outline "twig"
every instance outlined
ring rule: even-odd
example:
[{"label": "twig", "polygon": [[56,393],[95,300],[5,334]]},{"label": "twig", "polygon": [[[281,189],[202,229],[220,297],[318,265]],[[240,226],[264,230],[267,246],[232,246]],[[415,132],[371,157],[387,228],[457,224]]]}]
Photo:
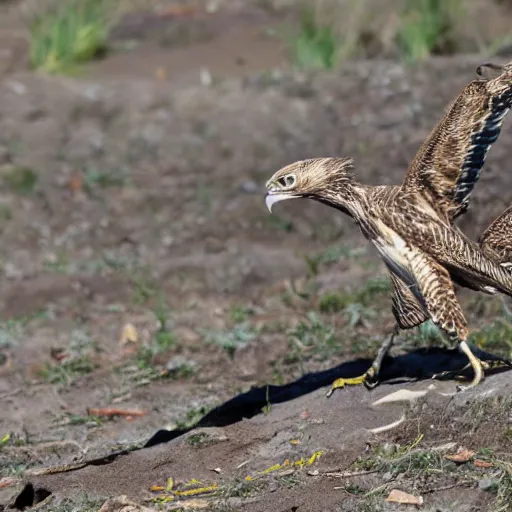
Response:
[{"label": "twig", "polygon": [[379,469],[374,469],[372,470],[363,471],[345,472],[333,472],[321,473],[322,477],[323,476],[338,478],[345,478],[362,476],[379,472],[381,470]]},{"label": "twig", "polygon": [[456,487],[460,487],[465,486],[469,484],[473,484],[474,482],[470,480],[465,480],[467,481],[457,482],[453,484],[443,486],[435,488],[430,488],[422,491],[423,494],[432,493],[438,492],[451,489]]}]

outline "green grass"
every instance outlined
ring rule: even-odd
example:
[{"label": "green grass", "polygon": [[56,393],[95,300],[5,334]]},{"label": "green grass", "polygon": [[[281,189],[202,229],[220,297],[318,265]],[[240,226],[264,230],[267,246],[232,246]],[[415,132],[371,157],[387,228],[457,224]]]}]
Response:
[{"label": "green grass", "polygon": [[335,329],[333,325],[326,323],[314,312],[309,312],[305,318],[289,333],[290,346],[285,363],[293,363],[298,361],[302,361],[304,357],[311,358],[322,361],[327,361],[333,356],[338,354],[343,350],[343,346],[337,337]]},{"label": "green grass", "polygon": [[123,168],[101,169],[91,167],[87,169],[84,178],[84,189],[91,195],[93,195],[96,188],[122,187],[129,184],[129,175],[127,170]]},{"label": "green grass", "polygon": [[208,442],[208,436],[205,432],[202,432],[198,433],[192,434],[186,438],[186,442],[191,446],[195,448],[196,448],[200,447]]},{"label": "green grass", "polygon": [[250,307],[243,305],[239,304],[235,304],[230,308],[229,315],[230,319],[234,324],[238,324],[242,323],[247,322],[254,312]]},{"label": "green grass", "polygon": [[359,258],[365,255],[367,251],[366,247],[354,248],[347,246],[337,245],[337,244],[329,247],[323,251],[312,255],[305,255],[304,258],[307,265],[310,276],[314,276],[318,275],[321,266],[328,265],[337,264],[341,259],[352,260]]},{"label": "green grass", "polygon": [[234,357],[236,351],[246,346],[257,336],[257,332],[250,323],[244,321],[243,323],[237,324],[230,330],[216,331],[202,331],[206,343],[220,346],[221,348],[225,350],[230,358]]},{"label": "green grass", "polygon": [[40,372],[40,376],[47,382],[54,384],[71,385],[78,377],[92,373],[97,366],[93,361],[91,355],[98,350],[95,341],[85,332],[77,329],[71,333],[69,345],[65,352],[65,358],[57,363],[47,364]]},{"label": "green grass", "polygon": [[314,9],[308,8],[304,8],[301,13],[300,25],[300,29],[291,42],[292,52],[292,56],[295,66],[301,69],[330,69],[334,68],[338,61],[339,49],[339,41],[332,25],[318,23]]},{"label": "green grass", "polygon": [[10,348],[19,344],[22,340],[24,336],[24,329],[29,322],[38,318],[43,318],[47,315],[46,311],[39,311],[27,316],[10,319],[4,322],[0,322],[0,348]]},{"label": "green grass", "polygon": [[185,416],[176,421],[176,429],[185,429],[189,428],[193,426],[204,416],[209,412],[210,412],[213,407],[204,405],[196,408],[192,408],[188,410],[185,414]]},{"label": "green grass", "polygon": [[469,341],[480,348],[491,353],[504,356],[508,358],[512,358],[512,324],[503,319],[498,318],[491,324],[471,333]]},{"label": "green grass", "polygon": [[27,195],[33,193],[36,189],[38,181],[38,176],[36,172],[30,168],[14,166],[15,165],[8,165],[1,168],[1,177],[3,184],[9,188],[13,192],[22,195]]},{"label": "green grass", "polygon": [[495,503],[493,505],[492,512],[504,512],[509,511],[512,501],[512,463],[500,461],[496,463],[501,472],[497,485],[497,495]]},{"label": "green grass", "polygon": [[31,64],[34,68],[43,70],[49,73],[68,73],[76,69],[77,65],[88,61],[97,57],[106,51],[109,28],[109,20],[114,4],[111,0],[62,0],[52,9],[39,14],[33,21],[30,28],[31,35],[30,42],[30,56]]},{"label": "green grass", "polygon": [[374,278],[368,280],[363,287],[354,292],[341,291],[329,292],[322,295],[319,300],[319,310],[323,313],[335,313],[348,309],[352,306],[357,305],[365,309],[370,307],[381,297],[387,295],[391,292],[391,286],[389,278]]},{"label": "green grass", "polygon": [[407,0],[401,18],[401,24],[397,36],[397,44],[405,61],[411,63],[423,60],[435,53],[450,53],[456,50],[456,42],[454,32],[456,23],[460,23],[460,18],[463,14],[461,0]]},{"label": "green grass", "polygon": [[88,355],[81,355],[81,356],[70,358],[69,360],[65,359],[62,363],[47,365],[39,374],[48,382],[54,384],[62,384],[69,385],[80,376],[91,373],[95,368],[95,366]]},{"label": "green grass", "polygon": [[[176,339],[171,327],[171,309],[160,291],[157,291],[156,304],[153,310],[158,322],[159,327],[148,346],[141,347],[137,356],[137,362],[140,368],[151,368],[153,365],[153,359],[156,355],[171,351],[176,346]],[[183,371],[176,371],[176,376],[185,376],[190,373],[188,366],[184,364]]]}]

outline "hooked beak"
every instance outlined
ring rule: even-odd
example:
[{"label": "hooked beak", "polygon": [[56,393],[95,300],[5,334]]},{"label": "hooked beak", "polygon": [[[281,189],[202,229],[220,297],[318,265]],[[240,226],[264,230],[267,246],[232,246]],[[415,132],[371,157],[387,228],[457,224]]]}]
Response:
[{"label": "hooked beak", "polygon": [[269,210],[270,213],[272,213],[272,208],[275,203],[286,200],[291,199],[298,198],[302,197],[300,195],[278,194],[272,194],[270,193],[266,195],[265,200],[266,205]]}]

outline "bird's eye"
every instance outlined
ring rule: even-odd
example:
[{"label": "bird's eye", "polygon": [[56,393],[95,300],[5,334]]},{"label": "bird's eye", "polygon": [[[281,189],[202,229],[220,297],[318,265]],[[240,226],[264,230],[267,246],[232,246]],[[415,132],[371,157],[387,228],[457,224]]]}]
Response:
[{"label": "bird's eye", "polygon": [[280,186],[284,188],[290,188],[294,186],[296,182],[296,180],[295,175],[291,174],[285,176],[280,178],[277,180]]}]

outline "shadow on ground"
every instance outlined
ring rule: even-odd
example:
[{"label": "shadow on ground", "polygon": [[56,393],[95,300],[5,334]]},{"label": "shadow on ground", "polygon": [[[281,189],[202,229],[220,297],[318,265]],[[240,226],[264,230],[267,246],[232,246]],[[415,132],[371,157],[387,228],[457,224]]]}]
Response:
[{"label": "shadow on ground", "polygon": [[[68,491],[73,485],[65,475],[73,472],[94,471],[94,467],[112,464],[123,456],[135,456],[134,452],[146,450],[175,440],[202,429],[212,429],[230,426],[266,413],[273,405],[285,403],[303,397],[331,384],[336,378],[351,378],[362,374],[370,367],[371,359],[358,359],[343,363],[334,368],[319,372],[306,374],[294,382],[280,386],[272,385],[256,387],[229,400],[206,414],[195,424],[187,428],[171,430],[160,429],[144,444],[129,450],[118,451],[107,456],[59,467],[36,471],[36,480],[27,481],[23,489],[9,507],[19,510],[23,510],[43,501],[55,492]],[[381,387],[393,384],[431,379],[434,375],[446,372],[453,372],[463,378],[471,378],[471,371],[466,368],[469,360],[457,349],[430,348],[417,350],[395,357],[386,357],[381,372]],[[474,352],[484,361],[493,361],[500,360],[495,356],[472,346]],[[120,481],[119,489],[108,487],[111,494],[118,495],[126,491],[126,486]],[[95,492],[99,490],[94,483],[91,490],[87,488],[87,478],[79,478],[83,490]],[[317,400],[325,408],[338,407],[337,401]],[[137,463],[139,473],[153,472],[156,466],[145,468]],[[501,366],[489,373],[500,373],[507,370],[506,366]],[[220,443],[225,445],[225,456],[234,448],[229,444]],[[131,488],[131,495],[139,495],[142,489]],[[378,415],[380,422],[390,420],[386,415]],[[61,484],[56,483],[55,479],[59,474],[63,475]],[[360,427],[364,425],[365,417],[364,413],[357,421],[361,421]],[[348,395],[346,390],[335,393],[339,395]],[[297,413],[304,407],[296,403]],[[358,395],[365,392],[360,385]],[[49,479],[50,485],[45,486],[45,478]],[[217,440],[229,440],[226,438],[217,436]],[[344,423],[339,423],[337,427],[343,429]],[[168,452],[166,457],[173,457]]]}]

